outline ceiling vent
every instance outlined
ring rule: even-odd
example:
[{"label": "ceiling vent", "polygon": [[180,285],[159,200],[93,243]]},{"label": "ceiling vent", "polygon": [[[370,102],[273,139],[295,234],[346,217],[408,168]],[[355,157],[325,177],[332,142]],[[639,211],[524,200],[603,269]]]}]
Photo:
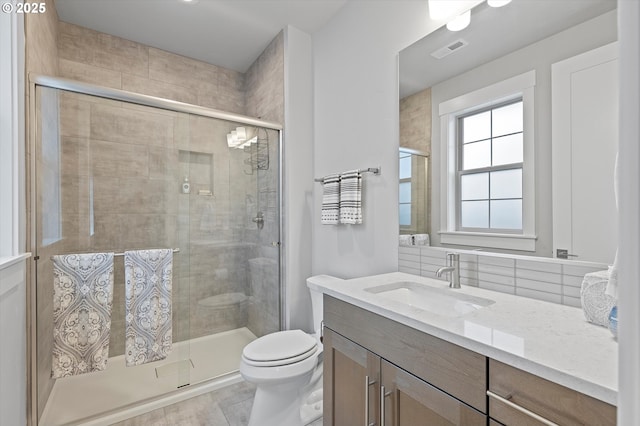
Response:
[{"label": "ceiling vent", "polygon": [[458,39],[450,44],[435,51],[430,55],[437,59],[441,59],[461,49],[470,43],[463,39]]}]

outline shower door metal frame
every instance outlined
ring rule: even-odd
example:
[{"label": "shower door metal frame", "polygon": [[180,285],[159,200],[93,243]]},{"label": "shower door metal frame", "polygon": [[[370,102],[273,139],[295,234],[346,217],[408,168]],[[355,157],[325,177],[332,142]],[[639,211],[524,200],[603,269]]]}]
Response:
[{"label": "shower door metal frame", "polygon": [[[280,294],[279,303],[279,329],[282,330],[286,325],[286,294],[284,274],[284,253],[283,240],[284,218],[283,191],[284,187],[283,172],[283,128],[281,124],[238,114],[153,96],[91,84],[65,78],[33,74],[29,74],[28,94],[29,100],[29,117],[27,141],[27,151],[29,155],[27,163],[26,186],[30,192],[27,202],[30,213],[28,231],[29,249],[33,252],[36,246],[36,229],[35,152],[37,131],[36,114],[36,87],[38,86],[61,90],[177,112],[234,122],[278,131],[278,192],[277,196],[278,214],[278,241],[271,243],[278,248],[279,261],[278,282]],[[27,368],[28,384],[28,423],[34,426],[38,425],[38,395],[37,390],[38,382],[37,371],[36,284],[35,280],[37,256],[30,258],[29,275],[29,284],[27,290],[27,328],[28,336],[27,343],[28,363]]]}]

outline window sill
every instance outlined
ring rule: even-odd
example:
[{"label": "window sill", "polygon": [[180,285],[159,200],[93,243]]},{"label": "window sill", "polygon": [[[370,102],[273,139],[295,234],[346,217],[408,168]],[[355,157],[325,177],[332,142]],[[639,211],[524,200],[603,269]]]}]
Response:
[{"label": "window sill", "polygon": [[535,244],[537,237],[534,235],[506,234],[479,233],[444,231],[440,231],[440,242],[443,244],[450,244],[468,246],[524,251],[535,252]]}]

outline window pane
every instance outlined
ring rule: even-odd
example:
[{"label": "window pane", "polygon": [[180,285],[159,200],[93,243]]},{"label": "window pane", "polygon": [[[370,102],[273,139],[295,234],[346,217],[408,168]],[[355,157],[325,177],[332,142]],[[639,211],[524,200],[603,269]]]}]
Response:
[{"label": "window pane", "polygon": [[491,203],[491,228],[508,229],[522,229],[522,200],[493,200]]},{"label": "window pane", "polygon": [[411,182],[404,182],[399,184],[399,202],[402,203],[411,203]]},{"label": "window pane", "polygon": [[519,163],[523,162],[523,133],[516,133],[518,134],[500,137],[493,140],[492,165],[496,166],[506,164]]},{"label": "window pane", "polygon": [[461,176],[461,200],[470,200],[489,199],[489,173],[478,173],[476,174],[470,174]]},{"label": "window pane", "polygon": [[522,169],[515,169],[511,170],[508,170],[490,173],[491,193],[491,199],[518,198],[522,198]]},{"label": "window pane", "polygon": [[488,201],[463,201],[461,204],[461,226],[465,228],[488,228],[489,220]]},{"label": "window pane", "polygon": [[480,142],[476,142],[463,145],[463,170],[468,170],[485,167],[489,167],[491,164],[491,141],[489,140]]},{"label": "window pane", "polygon": [[492,136],[494,137],[523,131],[523,116],[522,101],[516,103],[504,106],[493,110],[493,127]]},{"label": "window pane", "polygon": [[411,177],[412,170],[411,165],[411,157],[410,155],[405,157],[400,158],[399,163],[399,177],[400,179],[409,178]]},{"label": "window pane", "polygon": [[491,138],[491,115],[490,110],[482,113],[469,116],[462,119],[463,123],[463,143],[465,143],[487,139]]},{"label": "window pane", "polygon": [[409,204],[400,204],[399,207],[399,224],[402,226],[407,226],[411,225],[411,205]]}]

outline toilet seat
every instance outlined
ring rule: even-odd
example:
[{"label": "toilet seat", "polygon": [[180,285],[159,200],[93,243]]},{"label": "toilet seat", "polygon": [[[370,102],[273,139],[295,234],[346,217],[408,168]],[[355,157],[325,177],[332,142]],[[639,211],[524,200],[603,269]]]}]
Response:
[{"label": "toilet seat", "polygon": [[314,355],[318,349],[318,344],[316,339],[300,330],[288,330],[270,334],[259,338],[249,344],[244,348],[242,356],[244,361],[249,365],[261,367],[275,367],[290,364],[304,360]]}]

